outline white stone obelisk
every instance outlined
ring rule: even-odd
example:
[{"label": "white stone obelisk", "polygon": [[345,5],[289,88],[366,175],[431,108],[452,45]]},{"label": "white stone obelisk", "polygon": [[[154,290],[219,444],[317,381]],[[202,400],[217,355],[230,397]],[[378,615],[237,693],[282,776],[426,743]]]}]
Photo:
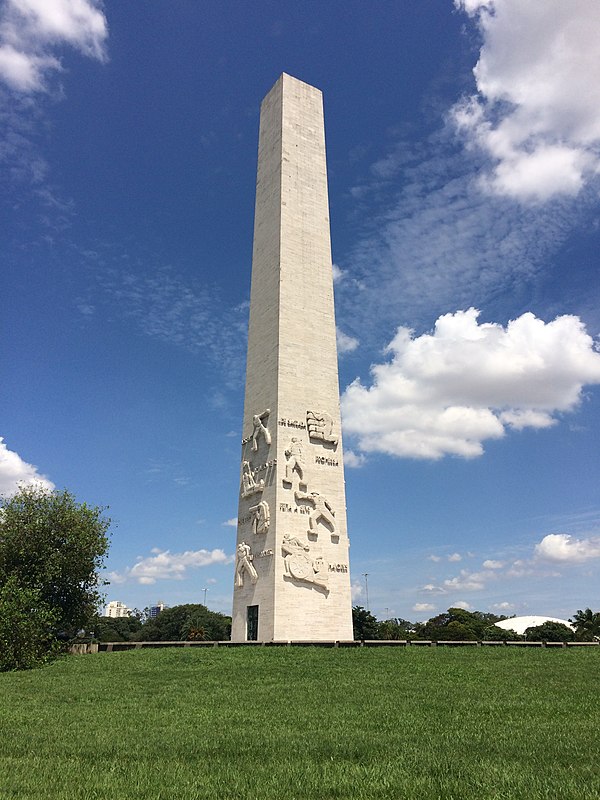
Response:
[{"label": "white stone obelisk", "polygon": [[322,93],[317,89],[283,73],[264,100],[261,107],[249,332],[234,589],[232,641],[313,641],[353,639],[344,475],[341,433]]}]

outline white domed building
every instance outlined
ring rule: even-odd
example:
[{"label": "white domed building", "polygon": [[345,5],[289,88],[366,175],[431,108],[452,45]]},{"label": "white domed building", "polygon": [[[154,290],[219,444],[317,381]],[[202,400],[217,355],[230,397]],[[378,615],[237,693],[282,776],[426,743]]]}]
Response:
[{"label": "white domed building", "polygon": [[536,627],[547,622],[554,622],[562,624],[573,630],[573,625],[567,620],[553,617],[536,615],[515,617],[495,623],[496,626],[505,630],[514,630],[518,635],[523,635],[528,627]]}]

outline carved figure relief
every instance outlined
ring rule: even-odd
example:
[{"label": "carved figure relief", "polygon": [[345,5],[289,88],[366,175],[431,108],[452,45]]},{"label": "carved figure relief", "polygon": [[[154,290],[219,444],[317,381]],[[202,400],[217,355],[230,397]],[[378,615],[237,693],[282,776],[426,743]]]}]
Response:
[{"label": "carved figure relief", "polygon": [[242,466],[242,497],[248,497],[256,493],[264,491],[264,480],[256,481],[251,467],[249,461],[243,461]]},{"label": "carved figure relief", "polygon": [[309,434],[310,439],[337,445],[339,438],[334,429],[335,425],[332,417],[327,411],[313,411],[309,410],[306,415]]},{"label": "carved figure relief", "polygon": [[249,511],[252,516],[252,530],[254,534],[266,534],[268,531],[270,523],[270,512],[268,504],[266,501],[261,501],[256,505],[249,508]]},{"label": "carved figure relief", "polygon": [[321,554],[310,555],[310,546],[296,537],[291,537],[285,533],[282,544],[282,552],[284,559],[285,576],[296,580],[314,584],[328,590],[328,582],[329,578],[326,565]]},{"label": "carved figure relief", "polygon": [[300,438],[293,437],[285,452],[286,459],[284,484],[292,485],[295,471],[298,477],[299,484],[304,481],[305,465],[303,450],[303,444]]},{"label": "carved figure relief", "polygon": [[271,435],[268,429],[264,423],[264,421],[268,419],[270,413],[270,409],[267,409],[261,414],[253,416],[252,449],[255,453],[258,449],[258,442],[260,437],[262,436],[267,446],[270,446],[271,442]]},{"label": "carved figure relief", "polygon": [[235,586],[241,588],[244,584],[244,572],[248,573],[252,584],[256,584],[258,577],[256,570],[252,562],[253,558],[250,546],[243,541],[237,547],[236,571]]},{"label": "carved figure relief", "polygon": [[324,522],[330,530],[332,534],[336,534],[335,513],[327,499],[323,496],[316,492],[306,493],[296,491],[294,496],[297,501],[307,501],[313,506],[313,510],[309,517],[309,533],[317,534],[317,525],[319,521]]}]

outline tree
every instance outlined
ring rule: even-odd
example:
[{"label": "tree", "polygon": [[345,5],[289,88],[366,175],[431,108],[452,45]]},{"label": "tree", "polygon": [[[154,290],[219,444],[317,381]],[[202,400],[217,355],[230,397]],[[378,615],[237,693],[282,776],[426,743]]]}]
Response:
[{"label": "tree", "polygon": [[0,588],[17,587],[21,592],[21,601],[17,601],[16,596],[11,588],[13,615],[29,605],[32,617],[43,627],[43,620],[52,620],[53,637],[72,638],[80,628],[87,627],[96,614],[100,599],[98,573],[109,545],[107,536],[110,520],[102,516],[103,509],[78,503],[68,491],[48,491],[39,486],[24,486],[13,497],[0,500]]},{"label": "tree", "polygon": [[146,621],[132,638],[136,641],[171,641],[194,640],[223,641],[229,639],[231,634],[231,618],[220,613],[212,611],[200,604],[184,604],[163,610],[159,615]]},{"label": "tree", "polygon": [[0,588],[0,672],[32,668],[40,665],[51,657],[57,649],[52,627],[56,624],[56,614],[41,600],[39,591],[20,587],[15,576],[11,576]]},{"label": "tree", "polygon": [[372,640],[378,638],[378,620],[367,610],[361,606],[355,606],[352,610],[354,640]]},{"label": "tree", "polygon": [[414,624],[401,618],[393,618],[378,622],[378,634],[377,638],[384,640],[408,640],[414,637]]},{"label": "tree", "polygon": [[95,618],[92,624],[92,628],[97,639],[102,642],[113,642],[128,641],[132,640],[134,634],[138,632],[142,626],[140,619],[136,616],[131,615],[124,617],[113,617],[99,616]]},{"label": "tree", "polygon": [[534,626],[530,627],[525,630],[525,637],[527,641],[539,641],[562,642],[573,641],[575,638],[575,632],[564,624],[551,621],[547,621],[538,626]]},{"label": "tree", "polygon": [[593,612],[590,607],[583,610],[579,610],[574,614],[573,618],[568,620],[575,626],[575,631],[578,639],[582,641],[592,641],[600,639],[600,612]]},{"label": "tree", "polygon": [[505,619],[506,617],[478,611],[471,612],[457,607],[451,607],[445,612],[430,619],[423,625],[417,626],[417,632],[420,637],[436,641],[442,640],[461,641],[483,640],[486,628],[498,621]]},{"label": "tree", "polygon": [[497,626],[498,625],[490,625],[484,629],[481,639],[484,641],[519,641],[525,638],[511,629],[507,630]]}]

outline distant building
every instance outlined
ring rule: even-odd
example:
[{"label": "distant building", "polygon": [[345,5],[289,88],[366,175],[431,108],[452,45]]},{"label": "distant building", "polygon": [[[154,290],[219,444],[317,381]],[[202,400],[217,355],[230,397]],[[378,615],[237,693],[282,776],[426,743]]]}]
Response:
[{"label": "distant building", "polygon": [[164,610],[169,607],[160,600],[156,605],[150,606],[149,611],[149,618],[152,619],[156,617]]},{"label": "distant building", "polygon": [[105,616],[110,617],[118,618],[123,617],[127,617],[131,615],[131,611],[125,604],[120,601],[112,601],[105,607]]}]

